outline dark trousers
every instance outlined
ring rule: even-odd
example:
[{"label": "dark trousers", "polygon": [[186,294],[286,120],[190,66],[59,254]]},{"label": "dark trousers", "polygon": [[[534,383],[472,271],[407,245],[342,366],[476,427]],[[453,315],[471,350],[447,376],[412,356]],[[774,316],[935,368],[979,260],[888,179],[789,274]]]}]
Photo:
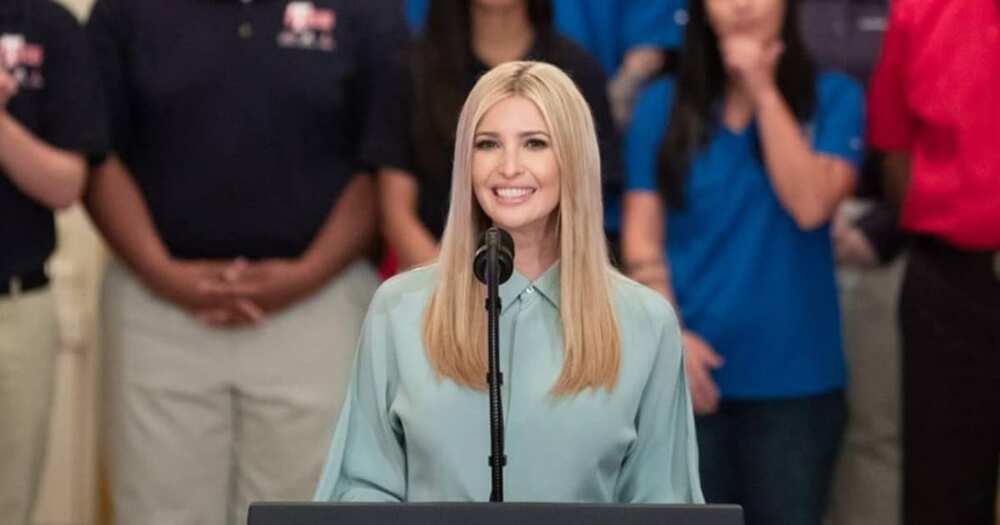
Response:
[{"label": "dark trousers", "polygon": [[1000,278],[994,268],[994,254],[962,252],[930,239],[919,239],[912,250],[900,297],[900,316],[903,350],[903,520],[906,525],[994,525],[1000,452]]},{"label": "dark trousers", "polygon": [[837,390],[826,394],[799,398],[758,401],[723,401],[717,413],[697,418],[700,469],[703,492],[708,503],[736,503],[744,507],[746,525],[820,525],[824,513],[835,459],[839,449],[845,423],[846,411],[843,391]]}]

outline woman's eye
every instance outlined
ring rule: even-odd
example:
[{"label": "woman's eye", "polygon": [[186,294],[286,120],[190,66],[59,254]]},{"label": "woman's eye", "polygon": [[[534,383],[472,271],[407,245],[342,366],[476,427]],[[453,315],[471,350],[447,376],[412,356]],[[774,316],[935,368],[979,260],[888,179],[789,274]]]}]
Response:
[{"label": "woman's eye", "polygon": [[487,150],[496,148],[498,145],[495,140],[487,139],[483,139],[475,142],[475,148],[479,150]]},{"label": "woman's eye", "polygon": [[536,138],[532,138],[527,140],[525,144],[528,149],[537,150],[543,149],[549,146],[545,140]]}]

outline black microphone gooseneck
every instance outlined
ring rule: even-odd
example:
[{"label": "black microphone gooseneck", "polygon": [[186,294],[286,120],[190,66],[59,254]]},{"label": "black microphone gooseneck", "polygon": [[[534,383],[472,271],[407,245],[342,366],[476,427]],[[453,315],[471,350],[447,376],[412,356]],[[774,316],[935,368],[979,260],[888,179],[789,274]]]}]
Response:
[{"label": "black microphone gooseneck", "polygon": [[503,468],[506,464],[506,457],[504,451],[504,435],[502,413],[501,386],[503,382],[499,361],[499,316],[502,308],[501,299],[498,291],[499,285],[508,280],[513,272],[514,249],[512,237],[502,229],[491,227],[484,232],[474,258],[473,267],[476,277],[487,286],[486,309],[488,313],[488,371],[487,378],[489,391],[491,438],[491,454],[488,459],[492,474],[491,502],[503,502]]}]

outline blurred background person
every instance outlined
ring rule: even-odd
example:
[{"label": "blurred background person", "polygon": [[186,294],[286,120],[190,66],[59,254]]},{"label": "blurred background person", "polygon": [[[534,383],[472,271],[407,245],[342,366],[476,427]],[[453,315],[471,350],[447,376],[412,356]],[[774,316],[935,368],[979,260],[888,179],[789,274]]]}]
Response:
[{"label": "blurred background person", "polygon": [[0,422],[0,515],[5,523],[24,525],[31,519],[44,458],[54,386],[54,369],[59,333],[46,264],[56,245],[53,211],[74,205],[84,189],[88,163],[103,155],[106,144],[98,80],[94,72],[93,59],[82,28],[66,9],[48,0],[23,0],[0,2],[0,218]]},{"label": "blurred background person", "polygon": [[903,417],[903,523],[910,524],[994,524],[1000,442],[1000,233],[1000,101],[997,96],[1000,72],[1000,6],[995,0],[970,0],[958,3],[941,0],[893,0],[882,55],[871,84],[869,126],[872,146],[886,153],[887,191],[901,206],[901,227],[914,235],[899,301],[902,353]]},{"label": "blurred background person", "polygon": [[625,144],[626,188],[623,239],[624,262],[630,275],[672,299],[679,308],[684,334],[686,363],[697,420],[702,482],[707,502],[743,504],[748,524],[820,524],[844,423],[844,367],[829,223],[838,205],[853,190],[862,152],[863,93],[847,75],[816,71],[798,33],[797,3],[778,0],[705,0],[692,2],[678,76],[653,83],[639,97]]},{"label": "blurred background person", "polygon": [[406,35],[399,13],[354,1],[274,2],[131,1],[98,0],[88,23],[109,105],[113,155],[95,174],[86,198],[89,210],[120,262],[109,266],[104,285],[104,308],[109,463],[116,524],[245,524],[248,503],[259,500],[306,499],[313,491],[342,399],[362,318],[378,279],[364,257],[376,229],[372,181],[359,172],[358,151],[367,134],[373,92],[388,55]]},{"label": "blurred background person", "polygon": [[437,256],[448,208],[456,126],[462,103],[477,79],[491,67],[509,61],[528,59],[551,63],[564,70],[576,82],[592,110],[599,134],[604,192],[620,194],[621,176],[617,137],[604,88],[605,80],[599,64],[586,51],[553,31],[550,0],[432,0],[425,30],[401,58],[392,80],[383,85],[376,106],[374,134],[379,140],[370,142],[363,154],[366,162],[377,167],[382,233],[403,269],[430,261]]}]

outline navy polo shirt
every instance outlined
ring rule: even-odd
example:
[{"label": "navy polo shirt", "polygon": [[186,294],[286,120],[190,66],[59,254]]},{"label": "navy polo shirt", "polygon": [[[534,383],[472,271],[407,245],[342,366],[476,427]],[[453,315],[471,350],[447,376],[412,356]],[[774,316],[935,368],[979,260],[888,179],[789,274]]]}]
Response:
[{"label": "navy polo shirt", "polygon": [[[19,93],[8,102],[7,112],[36,137],[54,147],[79,153],[91,159],[101,154],[106,144],[98,83],[89,47],[82,29],[70,13],[50,0],[0,1],[0,42],[17,42],[16,60],[7,68],[19,81]],[[5,283],[11,277],[40,269],[55,247],[55,232],[53,214],[49,209],[20,191],[0,167],[0,282]]]},{"label": "navy polo shirt", "polygon": [[385,68],[382,63],[407,34],[400,13],[371,2],[348,0],[314,0],[310,2],[271,0],[97,0],[89,23],[110,108],[113,149],[121,156],[141,190],[158,231],[172,255],[183,258],[296,257],[303,253],[327,218],[341,192],[357,170],[359,145],[365,140],[373,89]]},{"label": "navy polo shirt", "polygon": [[[726,360],[725,365],[712,373],[725,399],[763,399],[810,395],[843,387],[845,374],[829,225],[810,231],[801,231],[779,201],[766,172],[755,121],[737,133],[717,124],[707,146],[694,157],[685,184],[685,209],[670,209],[665,223],[666,253],[671,269],[672,285],[685,327],[704,337]],[[816,151],[841,158],[857,166],[862,158],[863,92],[858,84],[842,74],[824,73],[817,75],[817,110],[804,129]],[[657,160],[675,93],[675,80],[667,78],[650,85],[638,98],[633,122],[625,140],[626,191],[657,192]]]}]

